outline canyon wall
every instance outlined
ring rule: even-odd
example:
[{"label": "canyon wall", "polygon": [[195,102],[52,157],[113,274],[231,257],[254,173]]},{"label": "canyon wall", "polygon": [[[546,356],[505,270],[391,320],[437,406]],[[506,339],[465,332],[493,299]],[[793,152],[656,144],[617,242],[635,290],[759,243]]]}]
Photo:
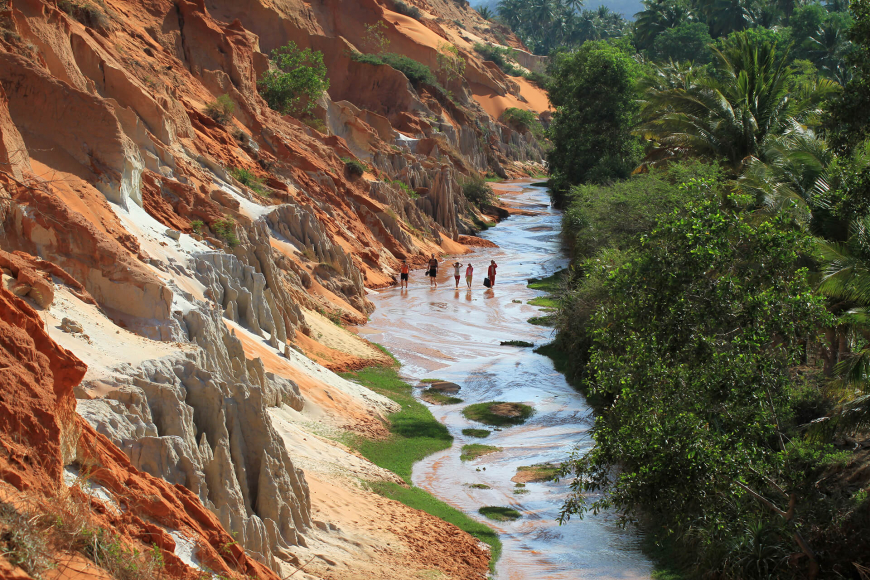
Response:
[{"label": "canyon wall", "polygon": [[[269,578],[296,572],[310,554],[306,575],[343,566],[391,577],[361,549],[337,549],[350,533],[323,519],[308,482],[341,471],[342,491],[381,510],[401,510],[357,487],[359,479],[390,480],[392,476],[329,442],[347,435],[385,436],[384,420],[397,404],[332,372],[391,362],[381,351],[344,329],[345,324],[364,324],[372,308],[366,294],[394,283],[402,259],[420,267],[430,256],[465,252],[458,236],[472,234],[483,216],[463,195],[462,182],[474,175],[528,176],[542,172],[543,145],[498,121],[506,107],[547,110],[545,93],[524,79],[508,77],[473,51],[476,43],[497,43],[496,31],[465,4],[447,0],[416,0],[417,19],[401,14],[393,0],[283,0],[274,3],[189,0],[0,0],[0,264],[2,268],[0,350],[15,370],[0,376],[0,411],[6,414],[2,480],[12,495],[36,490],[45,498],[64,488],[64,473],[98,464],[91,477],[121,504],[139,493],[162,498],[143,511],[133,508],[103,521],[131,542],[161,547],[179,577],[204,571]],[[272,111],[256,90],[272,50],[290,43],[322,52],[331,86],[308,115],[297,118]],[[371,26],[378,26],[391,51],[429,67],[440,83],[416,85],[392,66],[359,62],[353,54],[370,52]],[[468,534],[457,541],[470,555],[460,569],[434,547],[428,557],[457,578],[486,573],[486,557]],[[465,64],[462,77],[450,77],[442,68],[446,47],[454,47]],[[422,531],[444,524],[403,512]],[[219,97],[232,104],[224,119],[209,112]],[[51,458],[41,467],[21,463],[29,452]],[[405,570],[404,552],[395,556],[396,578]],[[363,176],[350,171],[349,159],[366,164]],[[10,403],[7,393],[27,393],[19,407]],[[50,417],[40,428],[28,416]],[[14,442],[9,428],[26,430]]]}]

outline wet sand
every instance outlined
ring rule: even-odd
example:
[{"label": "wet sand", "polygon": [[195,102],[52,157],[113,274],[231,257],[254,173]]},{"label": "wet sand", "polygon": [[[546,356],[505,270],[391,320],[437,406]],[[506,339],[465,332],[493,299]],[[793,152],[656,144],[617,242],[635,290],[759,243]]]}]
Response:
[{"label": "wet sand", "polygon": [[[550,208],[546,189],[530,187],[530,180],[499,184],[505,202],[535,215],[515,215],[480,236],[497,243],[499,248],[477,248],[474,253],[441,263],[437,290],[432,290],[422,271],[412,271],[409,290],[388,289],[370,297],[377,307],[368,326],[359,329],[368,339],[385,345],[402,362],[404,376],[413,383],[422,378],[444,379],[461,385],[462,404],[430,407],[435,417],[448,426],[456,441],[451,448],[428,457],[414,467],[413,483],[499,531],[504,549],[495,574],[499,580],[544,579],[649,579],[653,566],[640,550],[638,533],[620,529],[613,514],[601,514],[559,525],[556,519],[568,491],[568,482],[527,483],[525,494],[516,494],[512,478],[520,466],[563,461],[573,449],[588,449],[591,412],[583,397],[571,388],[549,360],[527,348],[500,346],[501,341],[524,340],[540,346],[552,340],[552,329],[529,324],[526,320],[541,313],[526,301],[543,293],[526,288],[527,279],[549,275],[568,264],[559,239],[560,213]],[[462,435],[462,429],[470,427],[494,429],[466,420],[460,412],[465,405],[495,400],[521,402],[534,406],[536,413],[526,424],[495,431],[483,440]],[[478,508],[488,505],[509,506],[523,513],[515,522],[493,522],[477,514]],[[502,451],[464,462],[459,460],[461,446],[472,442],[501,447]],[[475,265],[473,289],[466,290],[463,265],[459,290],[454,290],[453,269],[448,265],[456,261]],[[499,264],[495,288],[487,291],[482,282],[491,258]],[[469,484],[486,484],[491,489],[475,489]]]}]

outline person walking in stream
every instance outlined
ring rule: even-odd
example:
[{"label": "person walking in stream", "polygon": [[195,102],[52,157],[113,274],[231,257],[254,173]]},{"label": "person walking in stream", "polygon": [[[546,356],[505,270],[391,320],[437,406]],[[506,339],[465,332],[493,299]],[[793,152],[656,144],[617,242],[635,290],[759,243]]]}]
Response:
[{"label": "person walking in stream", "polygon": [[427,275],[430,276],[430,287],[437,288],[437,279],[438,261],[433,254],[429,261],[428,266]]},{"label": "person walking in stream", "polygon": [[488,276],[490,283],[490,287],[493,287],[495,285],[496,271],[498,267],[494,260],[491,260],[491,263],[488,268]]},{"label": "person walking in stream", "polygon": [[473,268],[473,266],[469,263],[467,266],[465,276],[466,274],[466,280],[469,291],[470,290],[472,286]]},{"label": "person walking in stream", "polygon": [[401,265],[400,282],[400,289],[405,288],[403,289],[408,289],[409,271],[409,267],[406,260],[403,260]]},{"label": "person walking in stream", "polygon": [[461,267],[464,265],[457,261],[453,265],[454,269],[455,287],[458,291],[459,284],[461,277]]}]

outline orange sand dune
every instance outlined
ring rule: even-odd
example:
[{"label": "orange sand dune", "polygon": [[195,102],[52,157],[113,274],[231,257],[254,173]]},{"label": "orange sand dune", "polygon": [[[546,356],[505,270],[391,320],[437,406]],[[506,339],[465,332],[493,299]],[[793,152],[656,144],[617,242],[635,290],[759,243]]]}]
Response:
[{"label": "orange sand dune", "polygon": [[498,119],[507,108],[518,108],[539,113],[550,109],[549,101],[545,92],[521,77],[510,77],[520,85],[522,96],[529,102],[523,102],[510,94],[500,95],[490,88],[478,83],[470,83],[473,97],[491,117]]}]

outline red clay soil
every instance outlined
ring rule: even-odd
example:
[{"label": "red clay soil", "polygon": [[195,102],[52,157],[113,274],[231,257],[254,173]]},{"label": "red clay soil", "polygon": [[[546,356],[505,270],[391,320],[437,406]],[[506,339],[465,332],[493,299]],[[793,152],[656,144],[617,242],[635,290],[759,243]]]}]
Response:
[{"label": "red clay soil", "polygon": [[458,242],[466,246],[475,247],[482,247],[495,248],[499,246],[491,241],[476,236],[460,235],[458,238]]},{"label": "red clay soil", "polygon": [[[278,578],[273,572],[248,557],[192,492],[138,471],[132,467],[126,455],[76,414],[73,389],[85,375],[86,365],[50,339],[38,314],[27,303],[4,288],[0,288],[0,479],[37,501],[54,496],[64,486],[62,474],[65,465],[88,465],[93,481],[105,487],[123,509],[120,514],[105,509],[102,503],[93,501],[93,509],[98,524],[120,535],[125,541],[143,551],[154,544],[162,550],[167,572],[171,578],[195,579],[201,575],[174,555],[175,541],[161,526],[178,530],[200,545],[197,558],[217,573],[234,578],[253,577],[271,580]],[[0,555],[0,579],[29,577],[19,571],[14,571]]]}]

